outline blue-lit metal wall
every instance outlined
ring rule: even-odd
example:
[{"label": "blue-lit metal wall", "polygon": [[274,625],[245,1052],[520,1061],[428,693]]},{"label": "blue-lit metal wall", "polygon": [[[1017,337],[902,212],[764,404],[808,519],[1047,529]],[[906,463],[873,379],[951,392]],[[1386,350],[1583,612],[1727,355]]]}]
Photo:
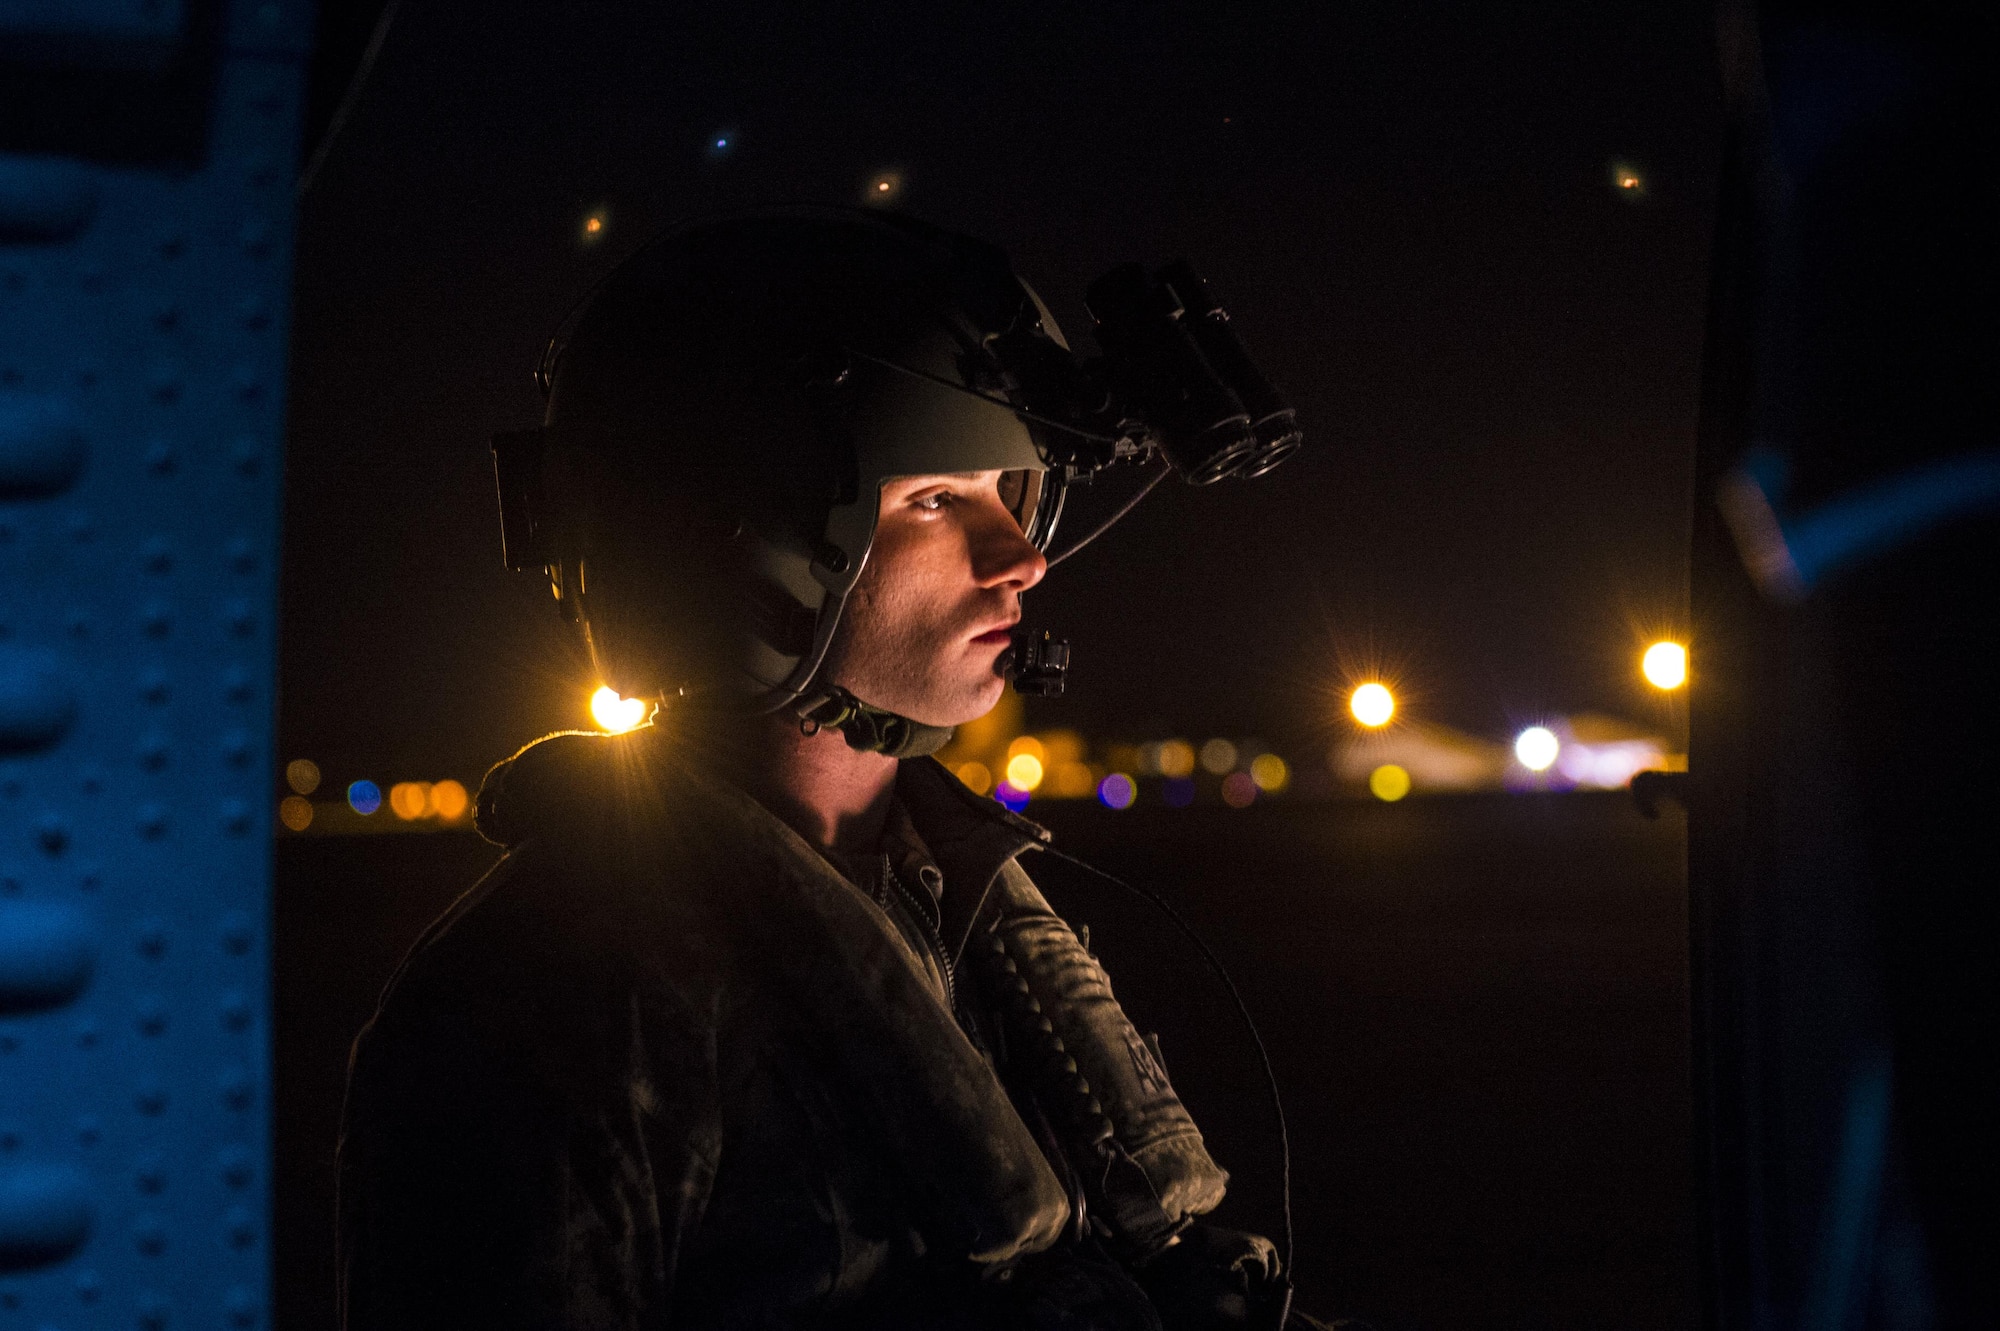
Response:
[{"label": "blue-lit metal wall", "polygon": [[[312,9],[297,0],[225,4],[0,2],[0,97],[14,98],[0,117],[0,1328],[260,1326],[268,1309],[269,892],[275,600],[283,396],[298,113]],[[188,135],[163,122],[192,115]]]}]

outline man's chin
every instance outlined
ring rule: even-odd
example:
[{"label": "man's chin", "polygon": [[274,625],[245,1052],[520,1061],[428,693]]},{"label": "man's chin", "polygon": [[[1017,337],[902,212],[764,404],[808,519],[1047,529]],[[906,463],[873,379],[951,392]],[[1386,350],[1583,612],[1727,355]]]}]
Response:
[{"label": "man's chin", "polygon": [[937,697],[925,700],[922,706],[912,708],[902,713],[926,726],[955,727],[975,721],[989,714],[999,702],[1008,682],[996,675],[958,692],[951,698]]}]

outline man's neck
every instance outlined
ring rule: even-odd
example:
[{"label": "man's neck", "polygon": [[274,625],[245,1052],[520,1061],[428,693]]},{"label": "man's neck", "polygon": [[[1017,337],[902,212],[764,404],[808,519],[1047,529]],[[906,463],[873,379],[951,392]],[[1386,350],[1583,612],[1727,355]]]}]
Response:
[{"label": "man's neck", "polygon": [[788,712],[733,720],[726,733],[711,733],[706,745],[722,775],[735,782],[815,847],[844,854],[872,853],[879,847],[893,792],[898,762],[881,754],[853,750],[838,731],[827,727],[808,737]]}]

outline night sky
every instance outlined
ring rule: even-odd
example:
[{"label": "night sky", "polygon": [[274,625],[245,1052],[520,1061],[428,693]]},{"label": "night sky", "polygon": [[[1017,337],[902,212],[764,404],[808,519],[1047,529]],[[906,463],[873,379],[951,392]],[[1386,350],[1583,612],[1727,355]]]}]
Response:
[{"label": "night sky", "polygon": [[585,691],[543,583],[502,568],[487,437],[540,421],[530,374],[545,338],[593,279],[663,225],[723,207],[782,200],[858,201],[883,172],[897,173],[901,207],[1003,244],[1081,344],[1083,286],[1117,262],[1187,256],[1208,275],[1258,359],[1298,406],[1308,449],[1269,477],[1196,490],[1170,482],[1119,528],[1028,597],[1028,619],[1074,641],[1071,697],[1033,706],[1030,719],[1107,739],[1259,735],[1300,758],[1324,748],[1347,683],[1380,670],[1398,682],[1406,714],[1498,736],[1552,714],[1594,709],[1658,721],[1635,666],[1647,633],[1685,629],[1686,532],[1703,301],[1722,119],[1708,4],[1571,3],[1516,7],[1412,3],[769,6],[405,2],[368,85],[305,200],[300,233],[286,525],[280,757],[312,756],[333,780],[471,777],[541,731],[585,723]]}]

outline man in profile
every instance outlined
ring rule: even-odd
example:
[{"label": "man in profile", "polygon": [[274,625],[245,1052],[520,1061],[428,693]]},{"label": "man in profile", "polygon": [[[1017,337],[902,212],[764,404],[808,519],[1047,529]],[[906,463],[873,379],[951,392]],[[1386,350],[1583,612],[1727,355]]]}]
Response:
[{"label": "man in profile", "polygon": [[493,769],[479,796],[478,825],[507,855],[418,942],[356,1045],[340,1150],[342,1311],[347,1331],[411,1328],[863,1327],[1144,1329],[1278,1325],[1282,1279],[1270,1243],[1200,1224],[1226,1180],[1097,966],[1016,863],[1048,834],[966,789],[929,755],[1006,688],[1023,595],[1043,579],[1060,478],[1018,401],[1019,379],[997,347],[1062,343],[1039,302],[991,247],[891,216],[786,209],[669,232],[596,290],[544,363],[547,427],[498,445],[510,563],[545,568],[602,681],[659,706],[653,723],[620,735],[552,735]]}]

